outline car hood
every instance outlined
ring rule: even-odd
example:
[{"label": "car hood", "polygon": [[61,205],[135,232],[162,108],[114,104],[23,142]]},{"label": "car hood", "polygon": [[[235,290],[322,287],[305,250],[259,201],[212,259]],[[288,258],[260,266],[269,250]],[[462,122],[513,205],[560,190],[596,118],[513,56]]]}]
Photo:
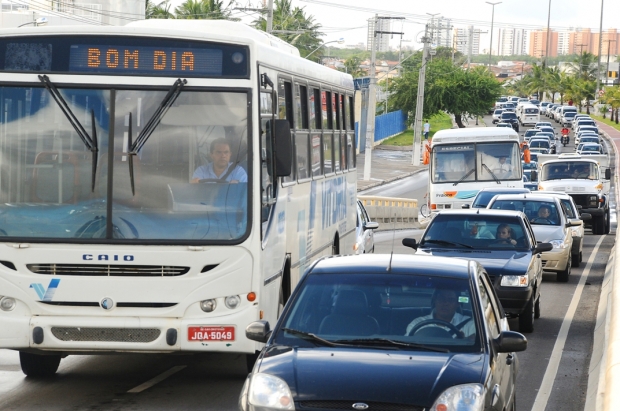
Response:
[{"label": "car hood", "polygon": [[494,277],[500,275],[511,275],[509,274],[519,275],[527,272],[532,256],[531,251],[520,251],[516,252],[511,250],[480,250],[458,249],[435,248],[431,249],[423,248],[419,248],[416,254],[421,254],[472,259],[478,261],[487,271],[490,276]]},{"label": "car hood", "polygon": [[535,236],[537,242],[542,242],[544,243],[549,242],[552,240],[563,240],[565,237],[564,227],[560,226],[542,225],[536,225],[532,224],[532,228],[534,232]]},{"label": "car hood", "polygon": [[273,346],[267,348],[259,364],[254,371],[271,374],[280,378],[287,382],[295,401],[315,401],[336,400],[356,402],[379,402],[403,404],[414,404],[428,409],[438,395],[450,386],[468,383],[483,383],[482,370],[485,364],[483,354],[462,354],[376,349],[331,347],[301,348]]}]

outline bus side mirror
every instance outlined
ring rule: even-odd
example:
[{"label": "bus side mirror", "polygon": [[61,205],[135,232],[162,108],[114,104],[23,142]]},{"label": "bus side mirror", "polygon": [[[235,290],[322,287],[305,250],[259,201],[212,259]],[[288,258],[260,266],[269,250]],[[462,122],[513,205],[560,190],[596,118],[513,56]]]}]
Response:
[{"label": "bus side mirror", "polygon": [[[275,137],[274,146],[275,155],[276,177],[282,177],[291,175],[292,165],[292,147],[290,127],[288,120],[277,119],[273,121]],[[268,124],[266,129],[270,130],[270,125]]]},{"label": "bus side mirror", "polygon": [[538,172],[536,170],[532,170],[531,173],[531,181],[538,181]]},{"label": "bus side mirror", "polygon": [[610,180],[611,178],[611,169],[609,168],[608,167],[605,171],[605,178],[606,180]]}]

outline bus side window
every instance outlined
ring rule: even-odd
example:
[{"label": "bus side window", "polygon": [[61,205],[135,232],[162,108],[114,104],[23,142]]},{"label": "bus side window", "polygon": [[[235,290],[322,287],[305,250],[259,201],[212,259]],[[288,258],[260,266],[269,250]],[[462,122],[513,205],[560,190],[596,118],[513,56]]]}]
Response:
[{"label": "bus side window", "polygon": [[[295,126],[293,108],[293,96],[292,83],[284,79],[280,78],[278,84],[278,118],[288,120],[290,128],[294,129]],[[282,178],[283,183],[291,182],[295,181],[295,173],[293,168],[290,175]],[[292,144],[294,147],[294,140]]]}]

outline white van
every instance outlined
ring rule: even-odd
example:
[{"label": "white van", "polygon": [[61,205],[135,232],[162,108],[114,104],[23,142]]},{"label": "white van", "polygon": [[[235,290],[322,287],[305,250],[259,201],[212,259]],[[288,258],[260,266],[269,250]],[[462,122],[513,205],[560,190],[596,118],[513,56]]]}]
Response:
[{"label": "white van", "polygon": [[540,109],[536,106],[532,104],[526,103],[522,104],[520,103],[517,109],[517,116],[519,120],[522,125],[534,125],[540,121]]}]

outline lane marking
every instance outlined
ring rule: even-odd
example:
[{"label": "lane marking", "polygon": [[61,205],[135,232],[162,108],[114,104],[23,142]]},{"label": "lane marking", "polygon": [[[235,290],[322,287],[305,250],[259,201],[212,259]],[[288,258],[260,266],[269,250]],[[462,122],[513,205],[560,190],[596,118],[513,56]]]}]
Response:
[{"label": "lane marking", "polygon": [[147,389],[164,380],[170,376],[180,371],[186,367],[186,364],[181,366],[176,366],[163,373],[144,383],[126,392],[129,393],[139,393]]},{"label": "lane marking", "polygon": [[596,255],[600,246],[606,235],[603,235],[596,244],[582,273],[578,284],[566,314],[563,321],[555,343],[540,387],[531,411],[544,411],[548,402],[558,370],[570,326],[575,314],[583,289]]}]

